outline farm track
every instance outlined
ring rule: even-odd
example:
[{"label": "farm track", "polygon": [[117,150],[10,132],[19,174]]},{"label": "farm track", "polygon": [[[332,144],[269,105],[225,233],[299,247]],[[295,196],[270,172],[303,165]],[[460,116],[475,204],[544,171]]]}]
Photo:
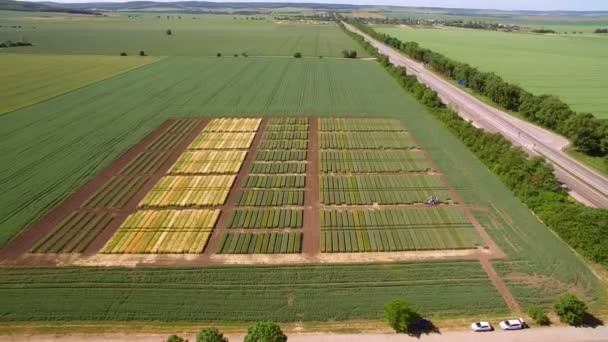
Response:
[{"label": "farm track", "polygon": [[608,179],[569,156],[562,150],[571,143],[566,139],[554,133],[512,116],[505,112],[484,103],[428,70],[423,64],[414,61],[388,46],[370,37],[345,22],[345,27],[349,30],[360,35],[381,53],[388,56],[391,62],[397,65],[406,67],[409,73],[415,75],[419,80],[436,91],[441,99],[450,106],[455,108],[461,117],[466,120],[473,121],[474,125],[489,131],[499,133],[516,145],[520,146],[530,154],[544,156],[549,162],[555,166],[555,173],[558,179],[562,182],[574,193],[572,197],[584,199],[580,201],[585,204],[608,209]]},{"label": "farm track", "polygon": [[308,124],[309,131],[308,137],[309,141],[308,146],[308,154],[307,152],[308,162],[306,172],[305,203],[305,209],[303,230],[304,236],[302,252],[308,256],[320,254],[320,232],[319,209],[320,205],[319,200],[319,141],[318,118],[311,118]]}]

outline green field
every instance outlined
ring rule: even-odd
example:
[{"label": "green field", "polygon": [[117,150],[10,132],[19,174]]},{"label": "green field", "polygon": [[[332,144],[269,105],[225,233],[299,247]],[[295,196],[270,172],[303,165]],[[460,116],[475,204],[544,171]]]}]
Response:
[{"label": "green field", "polygon": [[556,94],[576,111],[593,113],[599,117],[608,118],[608,85],[605,81],[608,77],[608,59],[606,59],[606,47],[608,43],[608,36],[590,35],[578,36],[507,33],[479,30],[448,28],[437,29],[421,28],[377,27],[378,31],[394,36],[404,41],[416,41],[422,46],[441,53],[455,60],[465,62],[483,71],[491,71],[535,94]]},{"label": "green field", "polygon": [[0,114],[33,104],[64,93],[113,76],[157,60],[157,58],[145,57],[133,57],[123,58],[116,56],[81,56],[57,55],[39,56],[19,54],[0,54],[0,73],[3,78],[0,87]]},{"label": "green field", "polygon": [[[132,56],[142,50],[152,56],[215,56],[217,52],[230,56],[245,52],[251,56],[290,56],[299,51],[305,56],[326,56],[341,57],[341,50],[357,50],[362,57],[368,55],[360,48],[334,24],[322,24],[291,22],[278,23],[272,20],[255,21],[233,16],[216,16],[192,14],[132,14],[130,19],[127,14],[111,14],[107,17],[93,17],[73,15],[50,15],[39,13],[30,13],[26,16],[21,13],[0,11],[0,41],[27,39],[34,47],[5,49],[9,52],[57,54],[101,54],[118,56],[122,51]],[[165,33],[168,28],[173,32],[170,36]]]},{"label": "green field", "polygon": [[[466,202],[489,207],[489,211],[474,212],[508,258],[493,263],[523,308],[533,303],[549,304],[566,289],[575,291],[596,307],[604,297],[603,285],[569,247],[544,226],[465,146],[385,73],[376,62],[334,59],[170,57],[134,70],[19,110],[0,116],[0,186],[0,246],[7,242],[170,117],[293,116],[391,117],[399,119]],[[461,315],[506,314],[507,308],[477,260],[366,265],[326,265],[261,267],[249,266],[173,268],[62,267],[2,268],[0,274],[0,321],[133,320],[176,321],[247,321],[251,320],[302,321],[360,319],[380,319],[385,301],[405,297],[431,317]],[[419,150],[398,151],[399,156],[379,150],[367,155],[358,151],[320,153],[321,168],[339,167],[346,172],[366,172],[366,160],[374,160],[375,172],[426,171],[432,167]],[[261,157],[280,161],[252,164],[256,174],[304,173],[307,166],[302,162],[280,160],[303,160],[300,152],[293,155],[265,154]],[[290,131],[278,130],[270,133],[279,140],[303,140],[299,123],[285,123]],[[469,246],[477,243],[476,236],[466,235],[463,240]],[[152,146],[169,144],[163,136]],[[338,41],[348,42],[347,37],[338,36]],[[269,252],[270,235],[264,252]]]}]

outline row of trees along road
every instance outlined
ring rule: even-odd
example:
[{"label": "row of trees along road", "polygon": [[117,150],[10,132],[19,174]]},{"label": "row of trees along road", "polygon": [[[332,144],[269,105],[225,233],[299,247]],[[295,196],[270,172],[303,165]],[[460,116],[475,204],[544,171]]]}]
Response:
[{"label": "row of trees along road", "polygon": [[359,35],[351,32],[341,25],[344,32],[360,43],[370,54],[378,59],[381,64],[397,81],[405,89],[426,106],[428,110],[447,126],[510,190],[549,227],[555,231],[563,240],[587,258],[608,268],[608,210],[587,207],[571,200],[568,194],[559,184],[553,173],[553,167],[540,157],[530,159],[521,148],[515,147],[506,139],[500,135],[487,132],[477,128],[461,118],[456,113],[445,106],[434,91],[418,81],[416,77],[408,74],[404,68],[393,65],[386,56],[382,55]]},{"label": "row of trees along road", "polygon": [[608,120],[595,118],[591,113],[576,113],[565,103],[555,96],[551,95],[534,95],[518,86],[505,81],[499,76],[491,72],[483,72],[465,63],[455,61],[441,54],[419,46],[417,42],[403,42],[398,39],[382,33],[378,33],[369,26],[355,19],[347,19],[348,22],[372,37],[400,51],[415,60],[423,63],[439,74],[457,81],[464,81],[465,85],[476,93],[490,99],[496,104],[505,109],[519,113],[532,122],[561,134],[569,138],[576,149],[590,156],[605,156],[608,164]]}]

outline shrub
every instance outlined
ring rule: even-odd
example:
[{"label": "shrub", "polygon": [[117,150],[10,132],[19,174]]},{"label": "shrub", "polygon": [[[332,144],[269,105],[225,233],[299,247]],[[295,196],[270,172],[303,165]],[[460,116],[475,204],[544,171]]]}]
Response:
[{"label": "shrub", "polygon": [[555,310],[559,317],[561,322],[566,323],[573,326],[579,326],[583,324],[584,319],[587,314],[587,307],[585,303],[577,298],[573,293],[567,293],[560,297],[559,302],[555,306]]},{"label": "shrub", "polygon": [[349,50],[351,51],[345,50],[342,51],[342,56],[345,58],[350,58],[352,59],[357,58],[357,52],[354,50]]},{"label": "shrub", "polygon": [[222,55],[222,54],[218,52],[216,56],[219,57],[223,56]]},{"label": "shrub", "polygon": [[540,326],[545,326],[550,324],[550,321],[543,308],[539,306],[536,305],[532,306],[528,309],[528,314],[531,319],[537,324],[542,325]]},{"label": "shrub", "polygon": [[248,54],[245,52],[243,52],[240,54],[244,57],[248,57]]},{"label": "shrub", "polygon": [[415,328],[416,324],[421,318],[421,316],[412,305],[402,300],[395,300],[395,301],[387,303],[384,308],[385,313],[385,317],[389,325],[398,333],[412,333]]},{"label": "shrub", "polygon": [[201,330],[197,336],[197,342],[228,342],[228,338],[227,340],[216,328],[209,328]]},{"label": "shrub", "polygon": [[139,53],[140,56],[147,56],[144,50],[141,50]]},{"label": "shrub", "polygon": [[287,342],[287,337],[282,331],[278,325],[272,322],[259,322],[253,326],[248,329],[248,333],[245,338],[243,342]]},{"label": "shrub", "polygon": [[300,52],[296,52],[294,55],[294,58],[302,58],[302,54]]},{"label": "shrub", "polygon": [[169,336],[166,341],[167,342],[188,342],[188,340],[174,334],[174,335]]},{"label": "shrub", "polygon": [[238,57],[238,54],[234,54],[234,57]]},{"label": "shrub", "polygon": [[120,56],[127,56],[127,53],[126,52],[122,52],[121,51]]},{"label": "shrub", "polygon": [[172,35],[172,30],[171,29],[167,29],[166,31],[166,35]]}]

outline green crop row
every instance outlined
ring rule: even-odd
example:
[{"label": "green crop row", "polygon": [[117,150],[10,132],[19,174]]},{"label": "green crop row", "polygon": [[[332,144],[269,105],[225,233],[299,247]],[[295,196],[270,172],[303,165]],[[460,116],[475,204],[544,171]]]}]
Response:
[{"label": "green crop row", "polygon": [[168,158],[170,153],[164,152],[141,152],[136,158],[132,160],[124,167],[123,167],[119,173],[123,175],[127,175],[131,176],[135,175],[152,174],[159,170],[159,169]]},{"label": "green crop row", "polygon": [[266,131],[269,132],[307,132],[308,130],[308,125],[306,124],[303,125],[299,124],[295,124],[291,125],[289,124],[282,125],[284,124],[280,124],[276,125],[269,125],[266,127]]},{"label": "green crop row", "polygon": [[34,245],[30,251],[34,253],[82,253],[96,237],[107,227],[108,227],[114,218],[111,214],[105,213],[77,212],[73,212],[54,227],[52,231]]},{"label": "green crop row", "polygon": [[405,149],[412,148],[416,146],[411,136],[405,132],[356,132],[352,133],[336,132],[327,133],[323,132],[320,135],[320,147],[323,149]]},{"label": "green crop row", "polygon": [[333,191],[320,191],[320,202],[326,205],[371,205],[375,204],[386,205],[424,203],[432,196],[437,197],[440,201],[445,202],[452,201],[451,195],[449,191],[445,190],[421,189],[405,190],[395,189],[397,190],[355,190]]},{"label": "green crop row", "polygon": [[308,132],[266,132],[263,137],[264,140],[307,140],[308,138]]},{"label": "green crop row", "polygon": [[308,123],[308,118],[298,117],[279,117],[275,118],[271,118],[268,120],[268,124],[271,125],[282,125],[286,124],[291,125],[307,125]]},{"label": "green crop row", "polygon": [[402,131],[404,130],[399,120],[393,119],[375,119],[333,118],[335,119],[328,118],[324,118],[319,120],[319,130],[323,132],[324,131],[336,132],[337,131],[359,131],[363,132],[370,131]]},{"label": "green crop row", "polygon": [[384,174],[382,175],[320,175],[320,182],[321,190],[337,191],[346,190],[410,190],[433,189],[448,189],[439,175],[414,174],[408,175],[388,175]]},{"label": "green crop row", "polygon": [[304,204],[304,190],[243,190],[243,191],[239,200],[239,206],[274,206],[293,205],[300,206]]},{"label": "green crop row", "polygon": [[251,167],[250,173],[255,174],[291,174],[306,173],[306,163],[292,163],[288,162],[274,163],[266,163],[254,162]]},{"label": "green crop row", "polygon": [[300,253],[302,244],[302,232],[290,232],[288,233],[262,233],[258,234],[250,233],[224,233],[218,246],[217,253],[220,254],[273,254]]},{"label": "green crop row", "polygon": [[176,148],[183,142],[184,142],[187,136],[188,135],[180,133],[174,132],[165,132],[153,140],[145,149],[152,150],[168,150]]},{"label": "green crop row", "polygon": [[423,156],[422,152],[415,150],[379,150],[375,151],[363,150],[358,151],[320,151],[321,166],[320,167],[322,173],[362,173],[403,172],[426,171],[432,169],[430,161]]},{"label": "green crop row", "polygon": [[322,229],[353,229],[357,228],[390,229],[415,228],[436,227],[452,227],[459,226],[472,228],[472,224],[467,217],[463,209],[446,206],[429,208],[395,208],[373,209],[350,209],[346,210],[334,209],[330,209],[322,210],[320,214],[320,224]]},{"label": "green crop row", "polygon": [[244,229],[267,228],[301,228],[303,223],[303,209],[281,209],[269,208],[267,209],[237,209],[233,211],[229,225],[229,228]]},{"label": "green crop row", "polygon": [[257,151],[255,159],[257,161],[305,161],[307,158],[307,152],[304,150],[284,150],[280,151]]},{"label": "green crop row", "polygon": [[140,191],[149,179],[146,175],[141,177],[131,177],[127,178],[121,177],[114,177],[100,188],[82,204],[82,207],[97,208],[106,208],[119,209],[125,207],[130,200],[134,197],[136,193]]},{"label": "green crop row", "polygon": [[167,132],[177,133],[184,134],[184,135],[191,132],[196,129],[201,122],[201,120],[196,118],[187,118],[175,120],[167,130]]},{"label": "green crop row", "polygon": [[244,187],[247,188],[303,188],[305,185],[305,175],[251,175],[246,178]]},{"label": "green crop row", "polygon": [[306,150],[308,143],[306,140],[265,140],[260,143],[259,149],[264,150],[289,150],[293,149],[298,150]]},{"label": "green crop row", "polygon": [[321,231],[321,248],[322,252],[330,253],[359,252],[383,252],[417,250],[472,249],[482,244],[482,240],[475,230],[466,228],[428,228],[424,229],[375,230],[361,230]]}]

